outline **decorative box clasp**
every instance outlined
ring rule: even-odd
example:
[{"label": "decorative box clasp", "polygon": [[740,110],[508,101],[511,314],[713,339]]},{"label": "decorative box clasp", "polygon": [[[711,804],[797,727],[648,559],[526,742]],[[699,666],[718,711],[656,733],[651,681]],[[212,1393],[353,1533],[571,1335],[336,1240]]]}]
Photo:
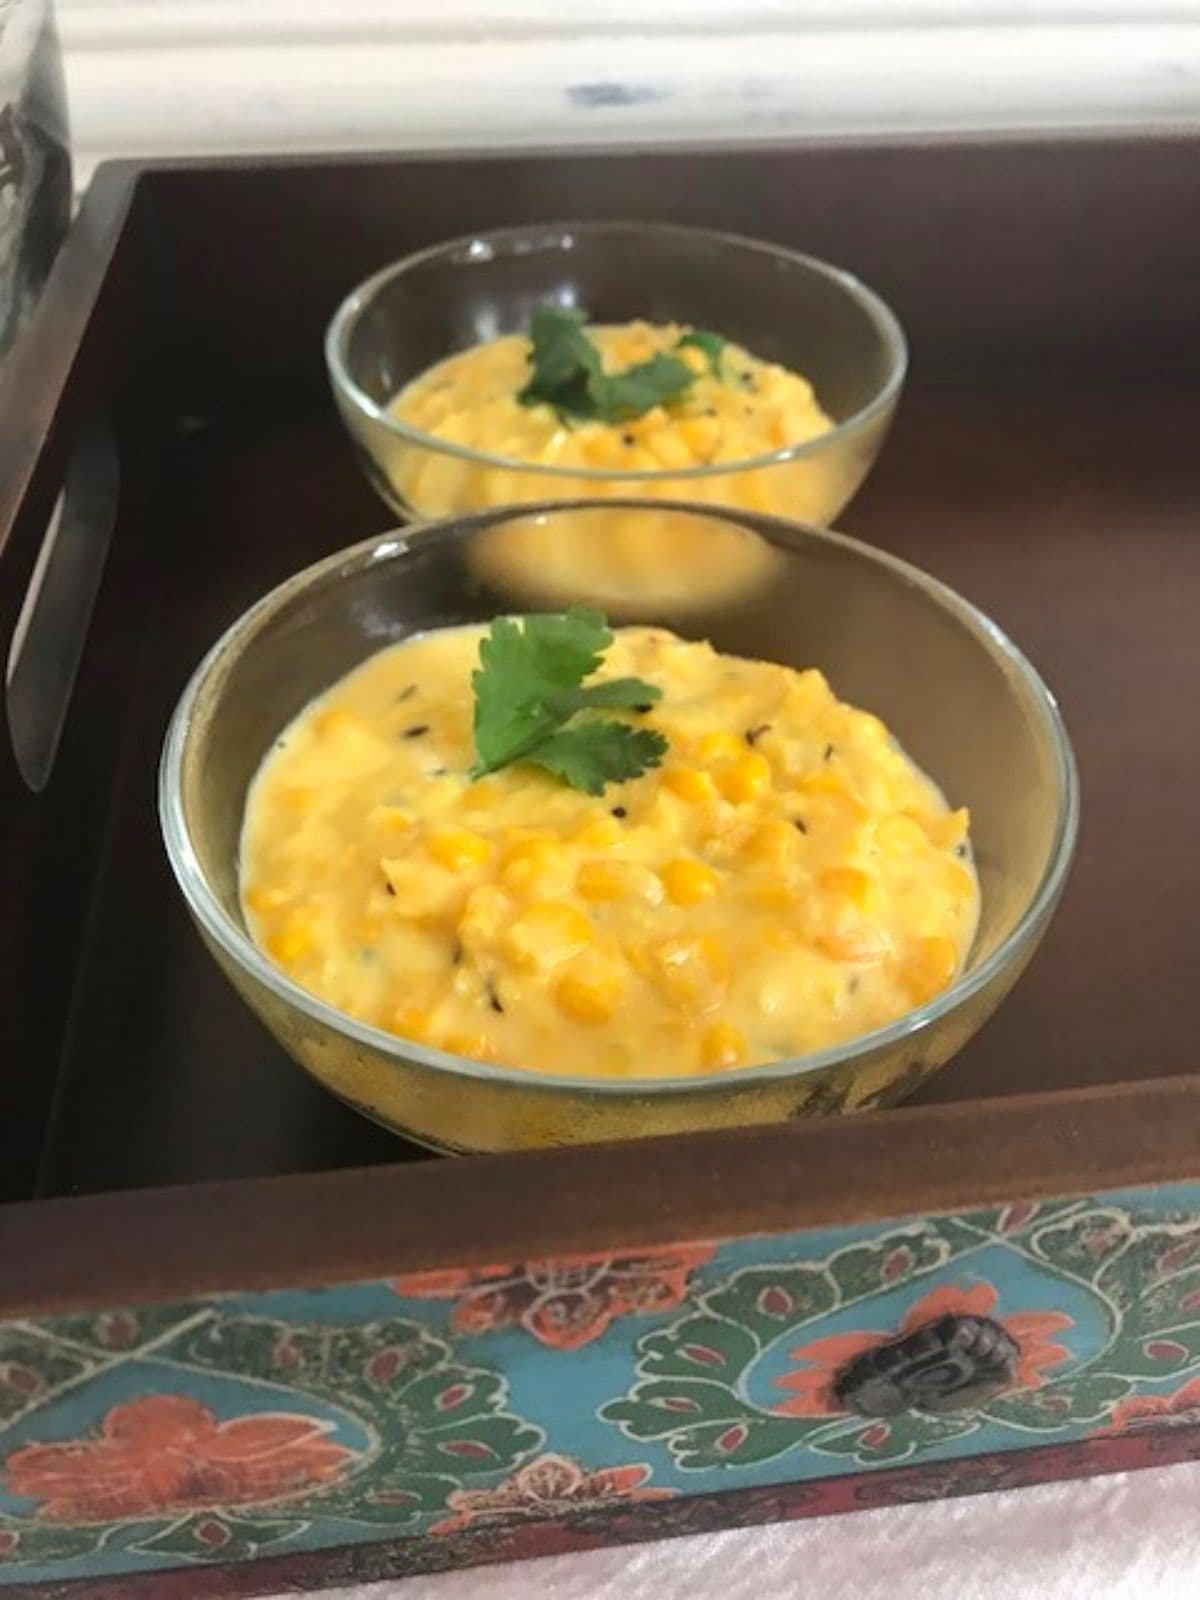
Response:
[{"label": "decorative box clasp", "polygon": [[999,1322],[976,1316],[945,1315],[902,1337],[868,1351],[847,1364],[834,1379],[834,1390],[841,1407],[867,1417],[888,1417],[909,1410],[937,1413],[973,1409],[1014,1384],[1020,1347]]}]

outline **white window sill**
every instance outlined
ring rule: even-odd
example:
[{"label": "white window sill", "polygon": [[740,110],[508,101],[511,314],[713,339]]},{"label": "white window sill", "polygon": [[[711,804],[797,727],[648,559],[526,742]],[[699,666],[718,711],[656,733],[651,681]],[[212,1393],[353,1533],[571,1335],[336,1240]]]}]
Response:
[{"label": "white window sill", "polygon": [[726,0],[59,0],[77,164],[82,177],[105,156],[658,142],[762,140],[946,131],[1200,125],[1200,0]]}]

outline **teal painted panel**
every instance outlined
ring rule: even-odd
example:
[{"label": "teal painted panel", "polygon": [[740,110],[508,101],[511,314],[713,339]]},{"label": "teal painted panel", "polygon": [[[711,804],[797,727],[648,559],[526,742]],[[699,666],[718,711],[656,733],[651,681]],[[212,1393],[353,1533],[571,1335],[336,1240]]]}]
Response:
[{"label": "teal painted panel", "polygon": [[[1200,1419],[1200,1185],[727,1242],[699,1242],[646,1253],[524,1263],[305,1291],[211,1296],[183,1304],[0,1324],[0,1584],[144,1572],[405,1537],[440,1538],[467,1530],[575,1520],[622,1505],[821,1480],[901,1464],[922,1466]],[[1019,1346],[1015,1386],[970,1411],[864,1420],[839,1408],[831,1380],[845,1363],[949,1311],[999,1321]]]}]

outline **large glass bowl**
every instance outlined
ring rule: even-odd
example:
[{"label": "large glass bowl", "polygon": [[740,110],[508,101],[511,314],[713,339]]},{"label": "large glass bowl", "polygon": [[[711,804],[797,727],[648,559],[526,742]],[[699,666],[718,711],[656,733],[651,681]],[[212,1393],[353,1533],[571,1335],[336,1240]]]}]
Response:
[{"label": "large glass bowl", "polygon": [[[633,222],[585,222],[517,227],[448,242],[386,267],[355,289],[337,311],[326,335],[326,358],[338,407],[372,482],[389,505],[406,517],[439,517],[516,503],[612,495],[668,498],[757,510],[827,525],[857,491],[878,454],[899,397],[906,369],[906,347],[900,324],[881,299],[847,272],[782,247],[697,229]],[[392,416],[388,405],[411,380],[450,354],[505,334],[526,332],[534,309],[548,304],[585,308],[594,323],[681,322],[718,331],[758,355],[807,376],[835,427],[824,436],[743,461],[678,470],[627,472],[532,464],[455,445],[413,428]]]},{"label": "large glass bowl", "polygon": [[[238,901],[239,836],[248,785],[277,734],[308,702],[366,657],[411,633],[536,608],[496,553],[516,519],[533,520],[555,540],[606,543],[642,505],[595,504],[479,514],[428,528],[410,538],[400,531],[335,554],[274,590],[242,617],[211,650],[182,696],[168,732],[161,769],[161,818],[170,861],[200,933],[235,986],[295,1059],[344,1100],[383,1123],[442,1150],[501,1150],[763,1122],[890,1103],[949,1060],[1001,1001],[1034,952],[1062,891],[1077,831],[1077,782],[1070,747],[1054,701],[1033,669],[995,625],[943,585],[887,554],[839,535],[749,514],[658,507],[664,538],[679,521],[722,562],[734,547],[750,552],[738,601],[689,602],[678,586],[654,609],[658,622],[688,637],[706,637],[724,651],[824,669],[838,695],[878,714],[956,804],[968,804],[983,903],[978,936],[965,973],[934,1001],[881,1030],[819,1054],[700,1078],[655,1079],[601,1080],[573,1077],[566,1058],[559,1075],[490,1066],[423,1047],[348,1018],[294,984],[249,939]],[[586,588],[570,597],[587,604],[598,597]]]}]

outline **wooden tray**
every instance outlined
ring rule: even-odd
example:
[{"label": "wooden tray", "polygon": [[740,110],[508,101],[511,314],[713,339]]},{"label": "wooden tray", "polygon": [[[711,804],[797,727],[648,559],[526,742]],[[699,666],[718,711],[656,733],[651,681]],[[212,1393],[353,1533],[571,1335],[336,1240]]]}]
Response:
[{"label": "wooden tray", "polygon": [[[1190,699],[1199,683],[1200,141],[1180,137],[820,147],[791,150],[104,168],[87,197],[33,328],[0,387],[0,645],[23,632],[0,732],[0,871],[0,1579],[24,1593],[246,1594],[1075,1475],[1200,1454],[1200,1088],[1193,1075],[1200,992],[1189,956],[1200,946],[1195,800],[1200,772]],[[1085,818],[1078,867],[1046,946],[994,1022],[910,1106],[840,1121],[506,1158],[430,1159],[344,1110],[291,1067],[223,983],[186,920],[157,841],[156,756],[169,708],[206,645],[255,595],[316,556],[388,525],[333,418],[319,338],[335,301],[370,269],[425,242],[510,221],[622,214],[704,223],[774,238],[850,266],[890,298],[912,338],[914,378],[879,468],[842,524],[943,576],[1009,628],[1059,693],[1081,762]],[[843,1410],[837,1375],[887,1345],[899,1369],[888,1418]],[[66,486],[58,539],[30,625],[17,620],[56,494]],[[1001,1366],[960,1350],[983,1321],[1000,1326]],[[928,1385],[964,1386],[940,1411]]]}]

